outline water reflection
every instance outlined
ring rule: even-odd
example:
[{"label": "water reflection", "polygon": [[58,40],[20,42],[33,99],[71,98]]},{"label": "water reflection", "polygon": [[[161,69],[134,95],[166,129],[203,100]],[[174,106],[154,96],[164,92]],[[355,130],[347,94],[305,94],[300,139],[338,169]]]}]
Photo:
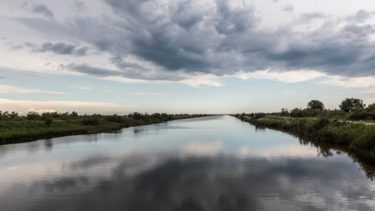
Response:
[{"label": "water reflection", "polygon": [[[158,125],[123,129],[122,133],[67,137],[31,143],[0,146],[0,187],[0,204],[3,210],[232,210],[375,210],[375,186],[349,157],[340,150],[317,145],[281,132],[265,129],[261,133],[252,126],[227,116],[174,121],[166,125]],[[141,136],[134,133],[136,129],[143,132]],[[47,146],[51,146],[48,152],[43,149]],[[29,155],[31,144],[33,153]]]},{"label": "water reflection", "polygon": [[342,155],[347,156],[354,162],[359,164],[361,170],[363,170],[366,174],[367,176],[372,182],[375,176],[375,166],[369,164],[356,157],[355,155],[351,153],[342,146],[333,144],[317,142],[309,139],[305,137],[303,138],[299,138],[299,141],[301,145],[310,145],[316,147],[318,156],[323,156],[327,158],[335,155]]},{"label": "water reflection", "polygon": [[45,145],[45,149],[47,150],[51,150],[53,146],[53,143],[51,139],[47,139],[43,142],[45,142],[44,145]]}]

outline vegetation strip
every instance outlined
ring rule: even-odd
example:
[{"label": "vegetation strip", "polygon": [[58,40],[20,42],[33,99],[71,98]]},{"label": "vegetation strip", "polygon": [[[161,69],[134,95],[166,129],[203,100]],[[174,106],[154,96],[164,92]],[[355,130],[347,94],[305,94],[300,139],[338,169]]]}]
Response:
[{"label": "vegetation strip", "polygon": [[306,109],[294,109],[290,111],[287,109],[282,109],[281,112],[267,113],[238,114],[234,116],[255,126],[266,127],[291,132],[317,141],[341,145],[347,148],[348,151],[357,158],[364,162],[375,164],[375,127],[374,123],[375,117],[375,103],[366,107],[359,99],[348,98],[340,104],[340,110],[332,110],[324,109],[324,105],[319,103],[320,107],[315,107],[311,105],[312,100]]},{"label": "vegetation strip", "polygon": [[120,130],[120,129],[128,127],[159,123],[172,120],[182,119],[206,116],[201,114],[195,114],[191,115],[187,114],[177,114],[173,115],[164,113],[146,114],[135,112],[128,115],[122,116],[116,114],[112,115],[103,115],[99,114],[87,115],[79,115],[75,112],[69,113],[56,113],[58,112],[40,114],[35,112],[30,112],[25,116],[20,116],[15,112],[0,112],[0,144],[5,144],[18,143],[50,138],[72,135],[97,133]]}]

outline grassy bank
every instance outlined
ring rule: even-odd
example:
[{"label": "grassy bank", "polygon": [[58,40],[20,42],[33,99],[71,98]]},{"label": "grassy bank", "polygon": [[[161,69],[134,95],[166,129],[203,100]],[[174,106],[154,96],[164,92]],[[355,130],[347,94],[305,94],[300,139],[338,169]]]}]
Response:
[{"label": "grassy bank", "polygon": [[261,115],[249,115],[243,114],[241,115],[236,115],[237,118],[250,123],[256,126],[266,127],[290,132],[310,138],[316,141],[341,145],[347,148],[348,151],[359,159],[363,161],[375,164],[375,125],[370,123],[355,121],[348,121],[344,118],[331,118],[323,116],[313,117],[289,117],[263,114]]},{"label": "grassy bank", "polygon": [[16,113],[0,112],[0,144],[5,144],[25,142],[48,138],[71,135],[97,133],[118,130],[126,127],[144,125],[158,123],[173,120],[197,117],[206,116],[198,114],[192,115],[184,114],[170,115],[165,113],[161,114],[157,113],[153,114],[143,114],[135,112],[126,116],[112,115],[102,115],[98,114],[90,115],[78,115],[76,112],[60,114],[62,113],[50,113],[40,114],[33,112],[30,113],[26,116],[18,116]]}]

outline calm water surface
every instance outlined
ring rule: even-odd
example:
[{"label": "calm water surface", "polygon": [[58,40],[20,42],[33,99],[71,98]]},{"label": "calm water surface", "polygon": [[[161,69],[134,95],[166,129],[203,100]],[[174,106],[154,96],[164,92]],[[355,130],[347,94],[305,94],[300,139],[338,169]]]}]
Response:
[{"label": "calm water surface", "polygon": [[123,129],[119,132],[65,137],[26,143],[0,146],[0,211],[15,210],[127,210],[131,211],[144,210],[166,211],[171,210],[302,210],[375,210],[375,185],[352,159],[345,154],[333,152],[333,156],[327,157],[322,156],[319,149],[310,145],[301,145],[298,139],[288,134],[268,129],[260,129],[229,116],[215,116],[175,121],[160,124]]}]

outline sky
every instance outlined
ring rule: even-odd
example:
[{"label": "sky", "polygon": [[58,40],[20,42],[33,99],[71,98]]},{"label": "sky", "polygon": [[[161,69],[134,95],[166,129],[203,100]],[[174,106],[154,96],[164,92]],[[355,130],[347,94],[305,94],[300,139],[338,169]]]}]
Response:
[{"label": "sky", "polygon": [[75,111],[79,113],[127,114],[131,112],[202,113],[212,114],[278,111],[282,108],[305,108],[309,101],[315,99],[322,101],[327,108],[334,109],[347,97],[361,98],[366,104],[375,103],[375,3],[368,0],[212,0],[95,0],[85,1],[71,0],[59,1],[37,0],[1,0],[0,8],[0,110],[26,113],[30,111],[45,112],[56,111],[60,112]]}]

